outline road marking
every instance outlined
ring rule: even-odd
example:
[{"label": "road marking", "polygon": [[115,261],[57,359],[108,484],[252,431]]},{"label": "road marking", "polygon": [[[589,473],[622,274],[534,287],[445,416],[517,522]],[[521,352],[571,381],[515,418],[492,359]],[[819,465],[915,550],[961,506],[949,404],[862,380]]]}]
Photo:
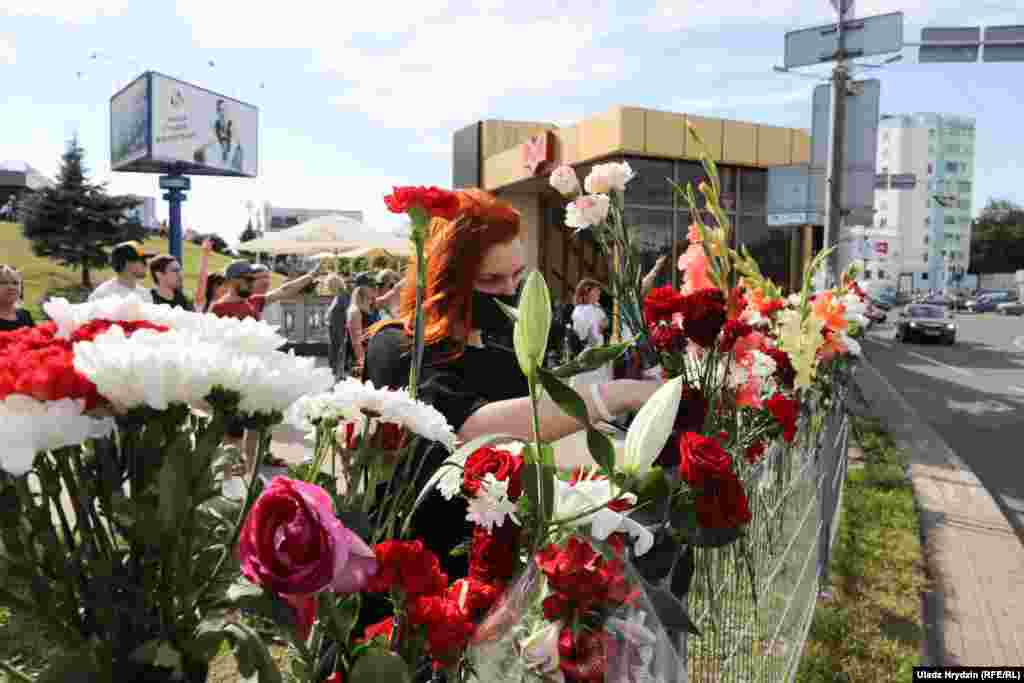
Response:
[{"label": "road marking", "polygon": [[972,376],[971,372],[962,368],[950,365],[913,351],[907,350],[907,354],[938,366],[943,367],[954,372],[967,376]]}]

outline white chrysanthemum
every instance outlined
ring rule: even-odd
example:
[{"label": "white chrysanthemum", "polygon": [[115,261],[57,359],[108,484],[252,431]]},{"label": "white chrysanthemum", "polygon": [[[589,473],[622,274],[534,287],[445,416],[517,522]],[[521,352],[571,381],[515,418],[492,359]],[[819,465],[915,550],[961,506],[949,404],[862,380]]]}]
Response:
[{"label": "white chrysanthemum", "polygon": [[174,330],[164,333],[142,330],[128,337],[118,325],[91,341],[74,344],[75,367],[95,384],[100,394],[112,402],[127,408],[146,405],[157,410],[165,410],[169,405],[181,403],[195,405],[204,401],[216,386],[240,395],[239,411],[246,414],[268,414],[284,410],[311,389],[315,391],[328,388],[333,380],[330,369],[315,367],[315,360],[281,352],[245,353],[204,339],[194,332]]},{"label": "white chrysanthemum", "polygon": [[[572,485],[558,479],[555,483],[555,513],[553,521],[566,520],[576,517],[589,510],[605,504],[618,498],[635,505],[637,497],[633,494],[616,495],[613,491],[611,482],[605,479],[583,479]],[[613,533],[620,531],[626,533],[633,539],[635,552],[639,556],[648,552],[653,545],[654,539],[650,531],[626,515],[615,511],[606,506],[597,511],[566,523],[570,526],[590,526],[591,535],[597,540],[604,541]]]},{"label": "white chrysanthemum", "polygon": [[0,401],[0,438],[3,442],[3,447],[0,451],[0,468],[15,476],[19,476],[29,471],[37,452],[81,444],[91,438],[100,438],[109,434],[114,426],[113,420],[93,418],[83,413],[84,402],[70,399],[42,402],[23,395],[11,395]]},{"label": "white chrysanthemum", "polygon": [[58,337],[67,339],[79,327],[94,320],[122,321],[126,322],[145,321],[165,326],[173,330],[191,332],[201,339],[248,353],[266,353],[280,348],[288,341],[267,323],[249,318],[241,320],[188,311],[182,308],[146,303],[133,294],[125,297],[106,297],[96,301],[73,305],[63,298],[55,298],[44,304],[45,313],[57,324]]},{"label": "white chrysanthemum", "polygon": [[442,414],[434,408],[420,401],[414,400],[406,389],[394,390],[375,388],[371,382],[364,383],[356,379],[348,378],[336,384],[333,390],[322,394],[311,394],[301,398],[288,412],[287,420],[299,429],[310,430],[316,421],[323,419],[335,419],[343,421],[361,420],[368,412],[383,422],[399,424],[408,430],[430,440],[440,442],[451,452],[455,446],[455,433]]},{"label": "white chrysanthemum", "polygon": [[762,380],[767,379],[774,375],[777,370],[777,365],[775,361],[772,357],[757,350],[752,352],[751,372],[757,377]]},{"label": "white chrysanthemum", "polygon": [[566,226],[579,230],[599,225],[605,221],[610,209],[610,197],[605,194],[589,194],[578,198],[567,205],[565,222]]},{"label": "white chrysanthemum", "polygon": [[496,479],[493,473],[487,473],[483,479],[477,495],[468,501],[467,520],[485,529],[490,533],[494,526],[502,526],[508,517],[518,525],[519,522],[515,515],[517,505],[508,498],[509,482]]}]

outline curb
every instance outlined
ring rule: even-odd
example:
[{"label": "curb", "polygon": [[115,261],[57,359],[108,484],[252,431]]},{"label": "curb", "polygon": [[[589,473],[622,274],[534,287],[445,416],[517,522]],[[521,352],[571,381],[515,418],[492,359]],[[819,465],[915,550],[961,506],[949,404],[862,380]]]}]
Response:
[{"label": "curb", "polygon": [[[863,371],[854,376],[873,414],[882,422],[897,446],[908,456],[907,468],[921,525],[922,546],[927,575],[934,585],[922,598],[923,618],[926,630],[922,663],[930,666],[996,663],[992,661],[962,661],[972,656],[985,658],[999,651],[1006,654],[1022,651],[1017,639],[1012,608],[1013,603],[1024,599],[1015,597],[1012,583],[1001,596],[999,586],[984,572],[992,567],[977,565],[978,559],[970,557],[971,550],[983,552],[984,542],[978,538],[999,536],[1007,546],[1008,574],[1013,575],[1016,565],[1024,566],[1024,549],[997,501],[984,487],[969,467],[868,360],[862,356]],[[993,597],[1007,608],[998,611],[991,608]],[[982,557],[987,563],[998,562],[997,557]]]}]

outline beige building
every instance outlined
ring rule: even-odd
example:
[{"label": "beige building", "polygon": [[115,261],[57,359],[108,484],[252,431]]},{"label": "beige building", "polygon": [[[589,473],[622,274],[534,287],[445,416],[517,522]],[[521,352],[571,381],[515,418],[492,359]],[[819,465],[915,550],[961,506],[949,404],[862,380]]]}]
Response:
[{"label": "beige building", "polygon": [[458,187],[478,186],[500,195],[519,209],[524,217],[530,265],[541,270],[558,300],[566,301],[581,277],[605,277],[608,267],[590,239],[574,237],[572,229],[564,227],[564,201],[548,184],[548,173],[559,164],[574,165],[582,181],[594,162],[628,161],[637,175],[627,188],[625,203],[627,223],[633,227],[645,259],[651,266],[659,253],[680,253],[690,221],[686,207],[675,202],[668,178],[683,186],[704,176],[696,143],[687,135],[687,122],[695,127],[720,170],[723,204],[733,217],[735,242],[748,246],[766,273],[785,287],[799,270],[804,256],[805,235],[799,229],[768,226],[766,219],[767,167],[806,163],[811,151],[808,131],[632,107],[618,107],[566,127],[540,122],[480,121],[455,133],[453,141],[453,186]]}]

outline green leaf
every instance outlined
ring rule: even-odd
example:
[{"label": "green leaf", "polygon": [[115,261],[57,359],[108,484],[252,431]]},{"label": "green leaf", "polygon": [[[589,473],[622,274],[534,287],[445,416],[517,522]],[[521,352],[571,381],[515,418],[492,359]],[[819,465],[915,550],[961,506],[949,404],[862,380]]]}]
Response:
[{"label": "green leaf", "polygon": [[520,297],[519,317],[515,324],[514,337],[515,350],[523,373],[529,377],[534,376],[536,370],[542,363],[547,348],[552,318],[552,311],[550,294],[543,276],[539,271],[533,271],[527,279]]},{"label": "green leaf", "polygon": [[[521,477],[523,492],[534,507],[539,512],[542,508],[549,519],[553,514],[556,470],[554,466],[540,464],[536,462],[527,462],[522,469]],[[538,476],[540,477],[541,491],[543,498],[543,508],[538,503]]]},{"label": "green leaf", "polygon": [[580,373],[594,370],[618,359],[635,343],[631,340],[617,344],[585,349],[573,360],[554,369],[550,372],[560,379],[564,379]]},{"label": "green leaf", "polygon": [[186,513],[190,506],[190,489],[187,473],[187,460],[181,454],[172,451],[164,460],[158,476],[158,482],[160,499],[159,504],[159,520],[164,532],[170,534],[176,532],[179,528],[179,523]]},{"label": "green leaf", "polygon": [[55,658],[51,659],[45,670],[35,679],[37,683],[92,683],[100,679],[101,673],[98,669],[92,651],[76,651],[72,650],[58,654]]},{"label": "green leaf", "polygon": [[609,476],[615,473],[616,459],[616,452],[614,446],[608,436],[602,432],[589,426],[586,431],[588,450],[595,461],[605,472]]},{"label": "green leaf", "polygon": [[235,653],[239,668],[239,672],[243,678],[258,681],[258,683],[283,683],[283,679],[266,645],[255,630],[241,623],[230,623],[225,626],[224,631],[233,641],[235,645]]},{"label": "green leaf", "polygon": [[496,299],[494,301],[505,314],[514,322],[519,321],[519,309],[515,307],[506,304]]},{"label": "green leaf", "polygon": [[182,669],[182,655],[169,641],[157,639],[151,639],[138,647],[131,655],[131,659],[158,667],[163,667],[178,670]]},{"label": "green leaf", "polygon": [[290,627],[295,625],[296,619],[294,609],[271,592],[251,583],[243,577],[239,577],[228,589],[225,596],[226,602],[234,607],[253,611],[279,624]]},{"label": "green leaf", "polygon": [[377,648],[370,650],[356,661],[347,678],[347,683],[379,683],[383,681],[390,683],[412,683],[412,678],[408,666],[398,654]]},{"label": "green leaf", "polygon": [[585,403],[575,390],[561,380],[550,371],[539,369],[539,377],[544,388],[552,399],[564,412],[585,425],[589,425],[589,416]]}]

